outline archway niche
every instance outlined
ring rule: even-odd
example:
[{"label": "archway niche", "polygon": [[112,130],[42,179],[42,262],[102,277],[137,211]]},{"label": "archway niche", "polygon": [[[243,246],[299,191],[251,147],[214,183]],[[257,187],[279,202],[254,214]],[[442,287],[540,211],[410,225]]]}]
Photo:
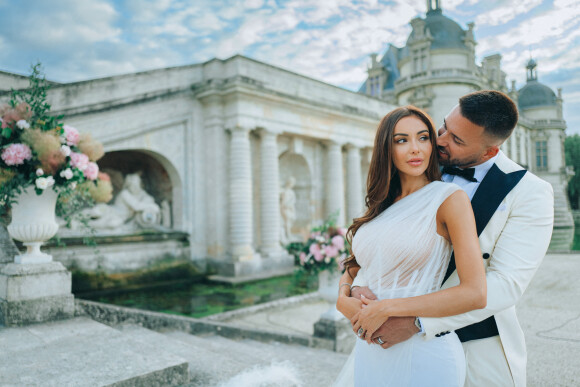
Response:
[{"label": "archway niche", "polygon": [[155,202],[162,208],[162,225],[168,228],[181,228],[183,208],[181,181],[175,168],[165,157],[154,152],[143,150],[120,150],[106,153],[98,162],[99,168],[110,176],[113,187],[113,202],[122,188],[127,175],[137,173],[141,178],[142,186],[145,191],[154,198]]},{"label": "archway niche", "polygon": [[296,197],[296,219],[292,227],[292,234],[299,235],[303,237],[307,235],[311,226],[313,210],[312,189],[312,175],[306,159],[301,155],[289,151],[282,154],[279,159],[279,167],[280,189],[283,190],[286,182],[292,176],[295,180],[294,190]]}]

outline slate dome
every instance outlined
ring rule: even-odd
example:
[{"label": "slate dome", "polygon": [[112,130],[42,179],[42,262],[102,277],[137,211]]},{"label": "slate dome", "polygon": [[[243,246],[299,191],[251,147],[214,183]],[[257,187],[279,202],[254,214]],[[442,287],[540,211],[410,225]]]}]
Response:
[{"label": "slate dome", "polygon": [[536,80],[528,80],[527,84],[518,92],[518,106],[523,109],[527,108],[543,106],[557,106],[557,98],[552,89]]},{"label": "slate dome", "polygon": [[[430,48],[433,49],[451,48],[468,50],[464,42],[465,32],[458,23],[443,15],[441,9],[436,9],[428,11],[424,20],[426,30],[428,30],[433,39]],[[414,30],[408,38],[406,46],[408,46],[410,42],[414,37]]]}]

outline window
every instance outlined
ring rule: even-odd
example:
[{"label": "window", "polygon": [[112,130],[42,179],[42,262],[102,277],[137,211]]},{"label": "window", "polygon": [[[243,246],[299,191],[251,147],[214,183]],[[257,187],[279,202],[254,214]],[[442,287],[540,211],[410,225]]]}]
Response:
[{"label": "window", "polygon": [[539,171],[540,170],[546,170],[548,166],[547,149],[547,141],[536,141],[536,165]]}]

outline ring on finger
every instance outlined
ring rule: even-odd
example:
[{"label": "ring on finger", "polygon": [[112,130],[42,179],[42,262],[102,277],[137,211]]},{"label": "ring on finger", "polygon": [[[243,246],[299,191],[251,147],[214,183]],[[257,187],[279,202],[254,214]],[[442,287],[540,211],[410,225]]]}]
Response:
[{"label": "ring on finger", "polygon": [[378,344],[381,345],[385,344],[385,342],[381,339],[380,335],[378,338],[377,336],[377,340],[376,338]]},{"label": "ring on finger", "polygon": [[364,333],[364,329],[362,327],[358,329],[357,334],[358,337],[362,337],[363,333]]}]

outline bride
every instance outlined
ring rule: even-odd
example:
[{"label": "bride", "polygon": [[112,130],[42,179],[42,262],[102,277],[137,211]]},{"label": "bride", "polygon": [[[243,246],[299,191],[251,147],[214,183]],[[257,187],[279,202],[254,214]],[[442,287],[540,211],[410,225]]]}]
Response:
[{"label": "bride", "polygon": [[[427,341],[419,334],[404,342],[383,349],[380,344],[384,344],[380,337],[373,337],[373,333],[390,317],[401,316],[441,317],[455,315],[486,306],[486,284],[474,217],[468,195],[455,184],[441,182],[435,147],[436,134],[430,118],[418,108],[408,106],[395,109],[384,117],[377,130],[367,183],[366,212],[362,217],[355,219],[347,234],[352,247],[352,254],[345,262],[346,269],[341,279],[337,309],[352,321],[354,331],[360,339],[335,384],[336,385],[375,386],[463,386],[465,375],[465,357],[459,340],[454,332]],[[377,300],[350,297],[350,286],[355,276],[359,273],[365,277]],[[447,268],[453,247],[460,285],[439,291]]]}]

